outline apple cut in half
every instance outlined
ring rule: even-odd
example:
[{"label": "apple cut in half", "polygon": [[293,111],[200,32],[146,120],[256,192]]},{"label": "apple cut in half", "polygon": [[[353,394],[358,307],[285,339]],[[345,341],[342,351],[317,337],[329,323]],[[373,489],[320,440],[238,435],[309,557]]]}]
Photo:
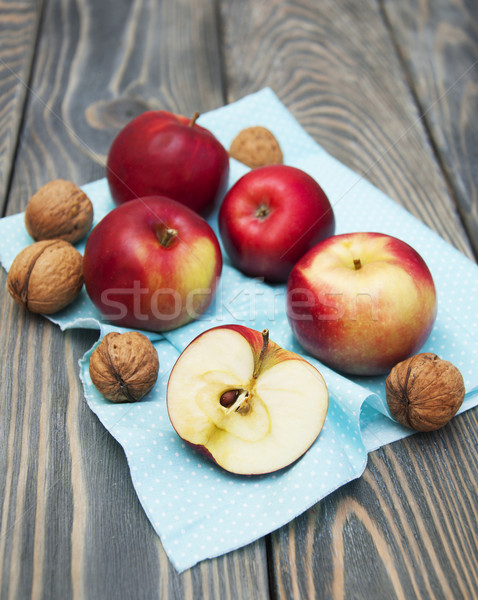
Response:
[{"label": "apple cut in half", "polygon": [[290,465],[304,454],[317,438],[324,424],[328,407],[328,389],[320,372],[302,357],[281,347],[269,339],[268,329],[261,332],[240,325],[227,325],[209,329],[191,342],[179,357],[170,375],[167,391],[167,408],[172,425],[182,439],[229,472],[248,475],[269,473]]}]

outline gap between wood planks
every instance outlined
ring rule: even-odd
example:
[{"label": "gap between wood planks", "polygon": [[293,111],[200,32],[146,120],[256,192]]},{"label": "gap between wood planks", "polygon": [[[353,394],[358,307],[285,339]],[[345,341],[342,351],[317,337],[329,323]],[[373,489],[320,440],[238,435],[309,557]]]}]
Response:
[{"label": "gap between wood planks", "polygon": [[34,76],[37,51],[40,39],[40,33],[43,27],[44,13],[44,0],[35,0],[34,4],[37,10],[33,34],[33,41],[31,45],[29,54],[26,58],[28,64],[25,69],[25,81],[5,63],[4,65],[18,80],[24,91],[20,94],[20,105],[18,110],[19,116],[17,127],[15,132],[15,139],[10,161],[6,175],[6,183],[4,193],[3,204],[1,208],[1,217],[5,217],[6,215],[12,184],[14,171],[20,145],[21,136],[24,126],[27,108],[29,101],[31,89],[31,84]]},{"label": "gap between wood planks", "polygon": [[[468,241],[475,257],[478,261],[478,241],[473,234],[473,230],[466,217],[463,212],[461,205],[457,198],[457,194],[451,178],[448,173],[442,156],[430,126],[427,114],[431,107],[424,107],[416,90],[412,76],[407,66],[405,58],[396,37],[394,28],[388,16],[386,8],[383,0],[377,0],[380,15],[390,36],[391,41],[414,104],[415,104],[424,133],[429,143],[450,198],[454,206],[459,219],[467,235]],[[440,102],[441,98],[440,96],[435,102]]]}]

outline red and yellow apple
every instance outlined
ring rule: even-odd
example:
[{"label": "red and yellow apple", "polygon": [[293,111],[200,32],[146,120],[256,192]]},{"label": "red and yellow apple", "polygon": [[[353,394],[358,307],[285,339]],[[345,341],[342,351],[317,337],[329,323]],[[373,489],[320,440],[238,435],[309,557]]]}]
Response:
[{"label": "red and yellow apple", "polygon": [[229,172],[229,158],[226,150],[210,131],[196,123],[197,114],[192,119],[166,111],[147,111],[133,119],[118,134],[111,145],[107,159],[106,174],[112,197],[116,204],[121,204],[132,199],[152,195],[165,195],[204,215],[208,213],[226,190]]},{"label": "red and yellow apple", "polygon": [[432,276],[423,259],[410,245],[399,239],[380,233],[361,232],[333,236],[321,242],[300,259],[291,272],[287,286],[287,314],[293,333],[299,342],[309,353],[334,369],[356,375],[375,375],[387,373],[396,364],[419,350],[429,336],[435,320],[437,308],[436,292]]},{"label": "red and yellow apple", "polygon": [[271,165],[255,169],[242,176],[227,193],[221,205],[219,216],[219,229],[222,241],[229,257],[235,266],[249,276],[262,277],[268,281],[285,282],[292,268],[299,258],[320,241],[333,234],[335,227],[334,213],[326,195],[318,183],[309,175],[300,169],[285,165]]},{"label": "red and yellow apple", "polygon": [[328,407],[328,392],[325,382],[318,370],[300,356],[284,349],[269,339],[267,330],[260,332],[241,325],[227,325],[209,329],[191,342],[179,357],[171,372],[167,389],[167,408],[172,425],[182,439],[226,470],[238,474],[259,474],[275,471],[291,464],[304,454],[317,438],[324,424]]},{"label": "red and yellow apple", "polygon": [[106,319],[120,326],[158,331],[170,330],[185,324],[198,317],[208,308],[215,294],[222,267],[222,257],[218,241],[212,229],[202,217],[178,202],[165,197],[153,196],[130,201],[112,210],[94,227],[87,241],[83,262],[85,285],[88,295]]}]

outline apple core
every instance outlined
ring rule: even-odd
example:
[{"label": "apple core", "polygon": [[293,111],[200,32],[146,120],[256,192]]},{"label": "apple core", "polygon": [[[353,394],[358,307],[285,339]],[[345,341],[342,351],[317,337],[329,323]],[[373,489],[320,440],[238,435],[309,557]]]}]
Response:
[{"label": "apple core", "polygon": [[[250,401],[252,398],[251,390],[247,389],[234,389],[223,392],[220,398],[220,405],[227,409],[226,414],[237,412],[240,414],[246,414],[250,411],[251,407]],[[261,370],[262,364],[267,351],[269,340],[269,332],[267,328],[262,331],[262,349],[253,372],[251,384],[253,390],[256,379]]]},{"label": "apple core", "polygon": [[175,363],[168,382],[167,397],[168,414],[175,430],[184,441],[229,472],[248,475],[267,473],[286,467],[303,455],[314,442],[322,429],[328,408],[328,391],[322,376],[311,364],[295,353],[285,350],[269,339],[267,328],[261,332],[239,325],[225,325],[207,330],[190,343]]}]

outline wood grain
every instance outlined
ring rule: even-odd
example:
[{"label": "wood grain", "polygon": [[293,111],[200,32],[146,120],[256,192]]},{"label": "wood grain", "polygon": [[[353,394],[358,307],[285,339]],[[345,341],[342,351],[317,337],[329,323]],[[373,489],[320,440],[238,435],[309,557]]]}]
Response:
[{"label": "wood grain", "polygon": [[[323,147],[375,184],[471,258],[473,252],[460,218],[471,233],[477,184],[473,170],[475,78],[471,75],[423,116],[424,108],[445,90],[456,63],[466,67],[475,52],[475,10],[458,0],[419,3],[417,21],[413,22],[413,6],[375,0],[269,0],[200,0],[159,1],[135,0],[47,0],[43,3],[11,0],[0,4],[0,21],[9,33],[0,43],[0,171],[2,191],[8,190],[6,214],[22,211],[32,193],[49,180],[60,176],[81,184],[104,176],[104,158],[114,135],[127,120],[149,108],[164,108],[186,114],[211,109],[268,85]],[[7,296],[4,271],[0,273],[0,340],[5,358],[0,364],[0,598],[178,598],[478,598],[477,541],[477,410],[461,415],[439,433],[418,435],[372,453],[364,476],[337,491],[289,525],[243,549],[199,565],[179,576],[170,564],[136,497],[123,451],[86,406],[78,376],[78,360],[97,338],[95,332],[73,331],[63,333],[46,319],[24,312]],[[29,80],[29,90],[9,74],[12,70]],[[421,53],[433,63],[420,64]]]},{"label": "wood grain", "polygon": [[[296,598],[360,597],[415,598],[476,598],[478,586],[477,554],[478,546],[475,533],[478,527],[476,474],[477,462],[472,448],[476,441],[476,415],[470,413],[460,416],[438,433],[418,435],[385,447],[371,454],[367,468],[363,476],[322,501],[318,506],[273,535],[273,544],[277,552],[274,563],[275,586],[279,597]],[[311,580],[311,571],[317,575]],[[295,593],[298,581],[301,586]]]},{"label": "wood grain", "polygon": [[478,7],[476,3],[463,1],[449,2],[443,0],[400,3],[384,0],[384,12],[400,56],[411,81],[422,117],[457,203],[458,212],[462,218],[474,251],[478,257],[478,174],[476,168],[478,157],[476,116],[478,109]]},{"label": "wood grain", "polygon": [[[267,558],[263,539],[239,551],[201,565],[180,576],[171,565],[136,496],[122,448],[111,437],[85,403],[78,375],[78,360],[97,338],[95,332],[73,331],[64,333],[42,317],[31,315],[16,306],[6,292],[5,274],[2,270],[0,338],[7,359],[1,367],[0,431],[0,597],[5,598],[135,598],[248,598],[268,596]],[[206,111],[224,103],[216,7],[213,1],[154,2],[53,0],[45,2],[25,112],[16,153],[6,214],[22,211],[32,193],[49,180],[60,176],[80,184],[104,176],[103,160],[111,140],[120,127],[135,114],[149,108],[161,107],[178,112]]]},{"label": "wood grain", "polygon": [[[389,26],[377,2],[278,2],[267,3],[233,2],[222,5],[229,101],[269,84],[309,132],[328,151],[367,178],[472,259],[472,248],[455,207],[455,197],[428,134],[416,96],[389,32]],[[478,473],[473,455],[477,410],[462,415],[440,433],[418,436],[371,454],[365,475],[322,501],[313,509],[270,537],[271,589],[274,597],[285,598],[377,598],[476,598],[477,585],[475,564],[477,547],[472,533],[477,530],[475,496]],[[468,482],[453,479],[453,473],[467,473]],[[397,27],[402,36],[407,25],[400,22]]]},{"label": "wood grain", "polygon": [[437,163],[418,109],[378,6],[374,0],[325,2],[276,0],[265,3],[234,1],[221,4],[225,41],[224,59],[228,76],[228,102],[268,85],[272,88],[310,134],[330,153],[370,181],[471,258],[472,252],[460,220],[457,215],[445,180]]},{"label": "wood grain", "polygon": [[3,216],[7,201],[7,195],[25,104],[27,96],[35,46],[43,3],[39,0],[18,1],[13,0],[0,3],[0,160],[0,209]]},{"label": "wood grain", "polygon": [[192,115],[196,110],[203,112],[224,104],[220,55],[218,48],[216,14],[213,1],[195,3],[190,1],[149,3],[144,1],[96,2],[63,0],[46,4],[29,98],[28,111],[18,153],[8,205],[8,214],[22,210],[37,187],[56,177],[71,178],[79,185],[104,176],[104,163],[109,146],[117,132],[132,118],[145,110],[159,108]]}]

